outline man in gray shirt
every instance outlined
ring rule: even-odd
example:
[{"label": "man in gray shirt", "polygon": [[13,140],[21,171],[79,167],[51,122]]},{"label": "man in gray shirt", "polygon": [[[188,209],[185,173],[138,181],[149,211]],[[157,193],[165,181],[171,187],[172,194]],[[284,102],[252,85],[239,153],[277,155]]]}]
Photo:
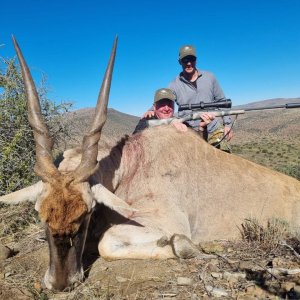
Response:
[{"label": "man in gray shirt", "polygon": [[[177,98],[176,101],[177,105],[192,104],[198,104],[201,102],[218,102],[226,99],[224,94],[214,75],[207,71],[201,71],[196,68],[196,60],[197,62],[196,49],[190,45],[185,45],[179,49],[179,63],[182,68],[182,72],[169,84],[169,88],[175,92]],[[216,145],[222,140],[224,135],[225,135],[228,142],[232,138],[231,123],[232,123],[230,116],[223,117],[223,127],[218,119],[214,119],[207,127],[208,142],[211,144]],[[198,132],[200,130],[199,121],[196,120],[192,121],[188,121],[188,125]],[[189,110],[179,111],[179,118],[192,112]],[[154,113],[149,111],[143,116],[148,116]],[[225,145],[224,150],[229,146]]]},{"label": "man in gray shirt", "polygon": [[[198,104],[201,102],[207,103],[208,102],[218,102],[226,99],[224,94],[214,75],[207,71],[201,71],[196,68],[196,50],[192,45],[187,45],[180,48],[179,53],[179,63],[182,67],[182,72],[169,84],[169,88],[176,92],[177,99],[176,103],[179,105],[188,104]],[[207,133],[211,134],[220,127],[219,121],[215,118],[207,127]],[[227,134],[230,128],[231,122],[231,118],[227,116],[223,118],[224,130],[224,134]],[[189,125],[196,129],[199,127],[199,121],[190,121]],[[179,116],[185,115],[192,112],[190,111],[180,111]],[[227,135],[229,140],[232,136],[232,131]]]}]

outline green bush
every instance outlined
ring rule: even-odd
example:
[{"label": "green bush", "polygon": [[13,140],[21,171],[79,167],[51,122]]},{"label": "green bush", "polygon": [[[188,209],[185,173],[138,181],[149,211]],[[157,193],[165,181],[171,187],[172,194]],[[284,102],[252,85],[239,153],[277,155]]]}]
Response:
[{"label": "green bush", "polygon": [[[14,59],[7,59],[0,58],[0,125],[0,195],[14,191],[30,184],[35,180],[33,169],[35,161],[35,145],[32,131],[27,118],[26,99],[23,81],[20,70]],[[37,89],[41,103],[41,107],[43,116],[50,129],[51,134],[54,139],[54,147],[58,148],[59,146],[68,135],[69,130],[62,117],[63,114],[70,109],[71,103],[64,103],[57,105],[46,97],[47,91],[45,83],[45,76],[43,76],[41,82],[41,86]]]},{"label": "green bush", "polygon": [[295,166],[291,166],[281,167],[277,168],[277,171],[284,173],[287,175],[294,177],[299,180],[300,180],[300,166],[298,165],[293,165]]}]

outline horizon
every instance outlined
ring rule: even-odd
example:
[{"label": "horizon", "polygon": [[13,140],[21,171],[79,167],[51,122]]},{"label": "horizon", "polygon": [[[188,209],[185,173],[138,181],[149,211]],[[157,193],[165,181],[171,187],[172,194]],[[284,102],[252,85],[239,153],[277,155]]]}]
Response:
[{"label": "horizon", "polygon": [[147,1],[138,4],[134,1],[107,3],[100,3],[94,0],[80,1],[72,1],[32,2],[16,0],[13,6],[6,2],[2,4],[2,23],[0,27],[0,56],[6,58],[16,57],[10,37],[12,33],[16,37],[38,88],[43,73],[48,77],[47,84],[50,88],[48,98],[57,102],[74,102],[74,109],[95,107],[102,79],[109,56],[114,37],[118,34],[119,41],[110,96],[109,107],[128,114],[139,116],[152,105],[154,92],[158,89],[166,86],[180,73],[180,66],[177,61],[179,48],[185,44],[193,44],[197,50],[197,68],[214,73],[226,97],[232,100],[234,106],[276,98],[300,98],[300,77],[298,73],[300,66],[300,22],[298,16],[300,9],[300,2],[296,0],[253,1],[244,3],[236,0],[219,0],[212,3],[185,3],[177,0]]},{"label": "horizon", "polygon": [[[276,105],[283,105],[289,103],[293,103],[293,101],[297,101],[294,103],[300,103],[300,97],[294,97],[292,98],[276,98],[260,100],[242,104],[233,105],[232,108],[239,107],[241,106],[244,107],[250,106],[249,107],[253,106],[253,104],[257,104],[260,103],[264,106],[265,102],[271,102],[275,101],[276,102],[280,102],[284,101],[284,104],[281,103]],[[141,116],[133,115],[133,114],[121,111],[113,107],[108,106],[108,109],[116,111],[120,113],[126,114],[132,116],[139,117]],[[76,110],[93,109],[96,107],[94,106],[91,106],[87,107],[83,107],[72,109],[71,112]],[[275,105],[277,104],[272,104],[269,106]]]}]

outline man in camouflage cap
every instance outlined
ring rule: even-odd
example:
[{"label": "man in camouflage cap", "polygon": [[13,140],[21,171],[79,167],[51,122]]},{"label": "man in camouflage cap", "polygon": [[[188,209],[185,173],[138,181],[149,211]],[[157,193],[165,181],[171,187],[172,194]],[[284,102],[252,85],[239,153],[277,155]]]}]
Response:
[{"label": "man in camouflage cap", "polygon": [[[170,89],[166,88],[161,88],[156,91],[154,96],[153,109],[151,116],[145,116],[140,120],[135,129],[133,133],[136,133],[141,131],[148,127],[147,120],[154,119],[163,119],[172,118],[174,115],[174,104],[176,101],[176,96],[174,92]],[[214,118],[214,116],[209,116],[205,112],[203,115],[203,119],[200,124],[200,130],[204,131],[204,129]],[[178,131],[182,132],[186,132],[187,128],[186,124],[178,122],[172,122],[171,125],[175,127]]]},{"label": "man in camouflage cap", "polygon": [[[173,91],[167,88],[160,88],[162,89],[158,89],[155,93],[153,105],[153,110],[154,114],[150,117],[142,118],[137,125],[133,133],[136,133],[141,131],[148,127],[147,120],[152,119],[161,119],[172,118],[174,114],[174,104],[176,100],[176,97]],[[171,124],[179,130],[179,131],[183,132],[187,131],[187,127],[185,124],[181,123],[173,123]]]}]

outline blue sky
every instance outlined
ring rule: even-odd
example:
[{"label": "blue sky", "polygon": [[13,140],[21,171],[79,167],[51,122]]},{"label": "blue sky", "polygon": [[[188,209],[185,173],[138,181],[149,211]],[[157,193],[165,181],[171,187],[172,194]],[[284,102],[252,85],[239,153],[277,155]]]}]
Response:
[{"label": "blue sky", "polygon": [[48,96],[57,102],[64,101],[74,101],[75,108],[90,107],[95,105],[102,79],[115,35],[119,35],[119,43],[110,97],[110,106],[120,111],[140,116],[152,103],[155,90],[166,86],[180,71],[180,66],[177,61],[179,47],[185,44],[191,44],[196,47],[198,56],[197,67],[214,73],[227,97],[237,105],[272,98],[289,98],[300,97],[300,0],[294,0],[250,0],[181,1],[175,0],[130,1],[62,0],[42,1],[16,0],[12,2],[6,1],[1,2],[0,24],[0,56],[8,58],[15,55],[11,40],[11,34],[15,35],[35,79],[38,83],[42,72],[48,76],[47,83],[51,90]]}]

